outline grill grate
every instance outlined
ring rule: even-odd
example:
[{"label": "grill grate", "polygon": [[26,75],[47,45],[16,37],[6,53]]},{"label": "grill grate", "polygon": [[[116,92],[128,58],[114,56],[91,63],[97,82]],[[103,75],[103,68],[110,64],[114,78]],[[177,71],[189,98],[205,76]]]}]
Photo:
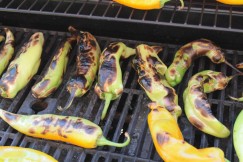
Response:
[{"label": "grill grate", "polygon": [[[68,71],[64,77],[64,81],[56,92],[48,98],[42,101],[48,104],[47,108],[42,111],[33,110],[33,104],[40,101],[33,98],[30,91],[32,85],[41,78],[41,76],[47,67],[58,45],[63,38],[67,36],[67,33],[52,31],[43,31],[46,41],[43,52],[41,66],[39,72],[24,89],[12,100],[0,98],[0,106],[4,109],[12,112],[24,114],[39,114],[52,113],[64,115],[80,116],[95,122],[100,125],[106,137],[111,140],[121,143],[124,139],[124,134],[120,133],[127,131],[131,136],[131,142],[129,146],[124,148],[117,148],[105,146],[94,149],[84,149],[64,143],[32,138],[24,135],[14,130],[0,119],[0,145],[10,145],[34,148],[50,154],[60,161],[95,161],[100,162],[104,161],[109,162],[137,161],[142,162],[156,162],[161,160],[154,147],[149,131],[146,118],[149,111],[146,106],[149,101],[146,95],[137,83],[137,77],[131,65],[131,59],[122,62],[123,81],[125,89],[121,97],[111,103],[107,117],[104,121],[100,121],[100,117],[104,103],[95,94],[93,88],[86,95],[81,98],[75,99],[71,107],[67,111],[61,112],[56,109],[57,104],[65,104],[68,94],[65,89],[65,85],[75,67],[75,57],[76,47],[71,52],[71,58],[68,67]],[[225,90],[216,92],[208,95],[209,100],[212,105],[212,109],[215,116],[227,126],[232,131],[234,121],[239,112],[242,108],[243,104],[229,100],[228,93],[234,96],[241,95],[243,88],[242,84],[243,79],[239,77],[234,79]],[[202,133],[190,125],[184,114],[179,119],[179,124],[186,140],[198,148],[213,146],[221,148],[226,153],[226,158],[234,162],[238,161],[232,143],[232,136],[225,139],[219,139]],[[111,42],[116,41],[124,41],[128,46],[133,47],[141,43],[146,43],[150,45],[158,45],[163,46],[164,50],[159,55],[164,62],[169,65],[175,52],[180,46],[172,44],[161,44],[150,42],[146,42],[112,38],[106,37],[96,37],[102,49]],[[177,88],[178,96],[182,96],[183,91],[190,77],[198,71],[209,68],[213,70],[221,71],[228,75],[235,74],[227,65],[214,65],[206,58],[199,58],[192,66],[186,74],[183,82]],[[16,38],[17,50],[27,40],[33,32],[38,31],[33,29],[11,28]],[[243,51],[225,50],[228,61],[234,64],[243,59]],[[182,97],[179,97],[179,104],[183,107]]]}]

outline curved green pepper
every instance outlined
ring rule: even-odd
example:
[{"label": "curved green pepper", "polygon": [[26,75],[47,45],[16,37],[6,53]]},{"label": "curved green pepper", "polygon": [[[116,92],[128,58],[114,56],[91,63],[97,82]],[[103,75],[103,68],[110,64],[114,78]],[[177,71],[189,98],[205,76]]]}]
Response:
[{"label": "curved green pepper", "polygon": [[233,130],[233,139],[234,147],[238,156],[239,160],[239,162],[243,162],[243,145],[242,141],[243,133],[243,111],[242,109],[240,113],[236,119]]},{"label": "curved green pepper", "polygon": [[155,102],[161,106],[165,107],[176,119],[180,116],[182,111],[180,106],[178,104],[178,97],[175,91],[166,81],[163,76],[167,68],[157,55],[160,50],[161,52],[162,48],[155,46],[150,46],[142,44],[136,47],[137,53],[137,54],[133,60],[133,66],[139,75],[138,82],[140,85],[145,91],[148,97],[154,102]]},{"label": "curved green pepper", "polygon": [[224,54],[221,49],[212,42],[209,40],[204,39],[201,39],[194,41],[187,44],[183,46],[177,51],[174,59],[172,63],[167,70],[165,74],[166,79],[171,86],[175,86],[181,82],[185,73],[195,59],[202,56],[207,56],[212,62],[217,64],[222,63],[224,63],[231,67],[240,73],[242,73],[241,72],[228,62],[225,59]]},{"label": "curved green pepper", "polygon": [[214,117],[212,113],[210,104],[207,99],[206,93],[212,92],[217,90],[221,90],[225,88],[226,87],[228,83],[233,77],[227,77],[222,73],[209,70],[208,70],[201,72],[194,75],[190,80],[188,84],[188,86],[184,92],[183,97],[185,108],[185,112],[188,119],[192,124],[200,130],[206,133],[220,138],[224,138],[229,136],[230,132],[227,127],[226,127],[219,121]]},{"label": "curved green pepper", "polygon": [[127,58],[136,53],[134,49],[127,47],[124,43],[120,42],[115,42],[110,44],[107,48],[105,48],[101,55],[100,60],[100,65],[98,75],[98,81],[95,86],[95,91],[99,98],[105,100],[105,105],[103,110],[102,113],[101,119],[104,119],[106,115],[107,111],[108,108],[111,101],[116,99],[122,94],[123,90],[122,78],[122,74],[120,66],[119,61],[121,57],[126,58]]}]

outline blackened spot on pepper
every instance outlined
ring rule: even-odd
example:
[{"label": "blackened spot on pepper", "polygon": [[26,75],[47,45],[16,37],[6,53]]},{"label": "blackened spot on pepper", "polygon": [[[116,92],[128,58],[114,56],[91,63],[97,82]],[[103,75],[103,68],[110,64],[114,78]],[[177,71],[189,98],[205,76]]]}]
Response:
[{"label": "blackened spot on pepper", "polygon": [[66,119],[57,119],[57,120],[54,126],[57,127],[55,126],[64,127],[66,125],[67,121]]},{"label": "blackened spot on pepper", "polygon": [[207,100],[199,98],[196,98],[194,104],[195,102],[195,107],[200,110],[200,111],[202,115],[202,116],[207,117],[212,116],[212,113],[209,102]]},{"label": "blackened spot on pepper", "polygon": [[215,63],[220,63],[221,59],[222,61],[222,56],[224,56],[220,53],[214,53],[216,54],[212,57],[212,61]]},{"label": "blackened spot on pepper", "polygon": [[53,71],[54,70],[57,64],[57,59],[56,59],[52,61],[50,67]]},{"label": "blackened spot on pepper", "polygon": [[47,125],[48,126],[52,123],[53,119],[52,117],[47,117],[43,119],[43,120],[46,126]]},{"label": "blackened spot on pepper", "polygon": [[[43,81],[39,84],[38,91],[42,92],[40,91],[42,91],[47,87],[50,82],[50,81],[51,80],[47,79]],[[37,93],[38,93],[38,92],[37,91]],[[37,94],[37,96],[38,96],[38,95]]]},{"label": "blackened spot on pepper", "polygon": [[152,64],[154,66],[157,64],[161,64],[161,62],[159,62],[157,58],[153,56],[149,55],[146,59],[148,63]]},{"label": "blackened spot on pepper", "polygon": [[168,101],[172,103],[173,101],[174,103],[175,97],[176,95],[174,90],[172,89],[174,88],[168,87],[164,86],[166,87],[164,87],[166,92],[167,92],[167,96],[166,94],[165,99],[170,100]]},{"label": "blackened spot on pepper", "polygon": [[204,128],[204,124],[196,118],[193,117],[189,117],[189,121],[196,127],[201,130]]},{"label": "blackened spot on pepper", "polygon": [[171,76],[172,75],[175,75],[176,73],[176,71],[173,67],[170,71]]},{"label": "blackened spot on pepper", "polygon": [[152,86],[152,82],[151,78],[147,76],[142,76],[144,77],[139,78],[139,82],[147,91],[151,92]]},{"label": "blackened spot on pepper", "polygon": [[196,76],[195,80],[199,81],[199,82],[203,80],[203,76],[201,75],[197,75],[199,76]]},{"label": "blackened spot on pepper", "polygon": [[160,77],[156,72],[153,76],[154,80],[157,82],[161,81],[160,80]]},{"label": "blackened spot on pepper", "polygon": [[158,133],[156,134],[156,138],[157,140],[159,145],[162,145],[168,142],[169,140],[169,136],[167,134],[163,133],[164,134],[160,133]]},{"label": "blackened spot on pepper", "polygon": [[93,53],[89,52],[87,53],[82,53],[78,54],[77,59],[76,57],[77,67],[77,74],[81,75],[79,74],[81,74],[85,75],[89,70],[94,62],[94,60],[92,58]]},{"label": "blackened spot on pepper", "polygon": [[32,38],[34,39],[38,39],[39,38],[39,34],[34,34],[36,35]]},{"label": "blackened spot on pepper", "polygon": [[36,126],[42,121],[34,120],[33,122],[34,127],[35,126]]},{"label": "blackened spot on pepper", "polygon": [[94,40],[90,40],[90,44],[91,46],[96,47],[96,41]]},{"label": "blackened spot on pepper", "polygon": [[118,49],[119,49],[119,45],[116,44],[118,43],[111,43],[107,48],[104,53],[105,58],[106,57],[112,54],[117,53]]},{"label": "blackened spot on pepper", "polygon": [[85,125],[83,129],[84,129],[87,134],[93,134],[95,132],[96,128],[97,127],[89,126],[90,125]]},{"label": "blackened spot on pepper", "polygon": [[72,125],[74,129],[81,129],[83,126],[84,125],[82,121],[77,121],[72,124]]},{"label": "blackened spot on pepper", "polygon": [[157,109],[152,109],[153,112],[159,112],[159,110]]},{"label": "blackened spot on pepper", "polygon": [[8,83],[13,84],[17,76],[18,71],[17,73],[17,71],[18,65],[15,65],[11,67],[7,72],[8,73],[4,73],[7,74],[4,76],[7,76],[3,79],[6,80]]},{"label": "blackened spot on pepper", "polygon": [[211,82],[210,81],[209,77],[208,79],[207,77],[204,81],[204,84]]},{"label": "blackened spot on pepper", "polygon": [[7,112],[5,112],[4,115],[8,122],[9,121],[11,122],[17,120],[18,119],[18,115],[9,113]]}]

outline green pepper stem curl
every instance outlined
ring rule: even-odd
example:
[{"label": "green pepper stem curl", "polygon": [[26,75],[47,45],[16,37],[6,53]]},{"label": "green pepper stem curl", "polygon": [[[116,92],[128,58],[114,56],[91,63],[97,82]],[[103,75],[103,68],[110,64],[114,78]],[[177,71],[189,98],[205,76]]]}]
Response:
[{"label": "green pepper stem curl", "polygon": [[130,142],[130,137],[128,133],[126,131],[125,133],[125,137],[127,138],[125,142],[123,143],[116,143],[108,140],[103,136],[100,137],[97,141],[97,146],[104,146],[105,145],[119,147],[123,147],[127,146]]}]

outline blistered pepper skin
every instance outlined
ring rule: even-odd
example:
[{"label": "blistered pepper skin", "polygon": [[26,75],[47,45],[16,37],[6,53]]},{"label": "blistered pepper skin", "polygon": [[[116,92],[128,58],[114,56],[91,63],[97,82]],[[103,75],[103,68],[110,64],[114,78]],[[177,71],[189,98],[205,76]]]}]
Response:
[{"label": "blistered pepper skin", "polygon": [[207,56],[212,62],[216,64],[225,63],[235,69],[234,67],[225,60],[224,54],[222,50],[212,42],[209,40],[204,39],[201,39],[194,41],[187,44],[181,47],[176,53],[174,59],[172,63],[167,70],[165,74],[166,79],[170,85],[174,87],[175,86],[181,82],[183,78],[185,73],[195,59],[202,56]]},{"label": "blistered pepper skin", "polygon": [[72,43],[77,39],[72,38],[68,38],[67,40],[62,42],[58,50],[54,56],[49,66],[42,79],[33,86],[31,90],[32,90],[32,95],[36,98],[45,98],[52,94],[60,85],[62,83],[63,77],[66,71],[67,65],[69,58],[69,53],[72,47]]},{"label": "blistered pepper skin", "polygon": [[188,119],[195,127],[202,131],[206,133],[220,138],[224,138],[229,137],[230,133],[229,129],[225,126],[213,116],[210,104],[207,99],[206,93],[212,92],[217,90],[221,90],[225,88],[230,80],[233,78],[231,77],[227,77],[222,73],[209,70],[208,70],[201,72],[194,75],[190,80],[188,84],[188,86],[184,92],[183,97],[185,108],[185,112]]},{"label": "blistered pepper skin", "polygon": [[166,108],[176,119],[180,116],[182,111],[180,106],[178,104],[178,97],[175,91],[166,81],[163,76],[167,68],[157,55],[162,49],[161,47],[144,45],[145,44],[142,44],[136,47],[136,49],[137,53],[135,57],[132,62],[135,69],[139,77],[138,82],[140,85],[145,91],[148,97],[154,102]]},{"label": "blistered pepper skin", "polygon": [[111,100],[115,100],[116,99],[121,95],[123,91],[122,74],[122,73],[119,61],[120,61],[120,58],[127,58],[135,54],[135,49],[130,48],[125,45],[124,43],[120,42],[116,42],[109,44],[107,48],[105,48],[101,55],[100,60],[100,65],[98,75],[98,80],[95,86],[95,91],[99,98],[105,100],[105,105],[102,114],[101,119],[104,119]]},{"label": "blistered pepper skin", "polygon": [[1,75],[8,65],[10,60],[12,57],[14,53],[14,45],[15,41],[13,33],[8,28],[4,28],[4,30],[6,34],[6,38],[5,43],[1,50],[0,51],[0,75]]},{"label": "blistered pepper skin", "polygon": [[0,93],[2,97],[7,98],[14,98],[19,91],[26,86],[33,76],[37,73],[41,60],[41,58],[42,50],[44,42],[44,37],[42,33],[41,32],[37,32],[32,35],[27,43],[26,42],[18,52],[14,60],[9,65],[7,70],[3,75],[0,81]]},{"label": "blistered pepper skin", "polygon": [[3,162],[7,161],[16,162],[24,161],[33,162],[58,162],[58,161],[49,155],[40,151],[28,148],[25,148],[13,146],[0,146],[0,161]]},{"label": "blistered pepper skin", "polygon": [[26,115],[14,114],[0,109],[0,117],[13,128],[22,133],[29,136],[51,140],[67,142],[68,143],[85,148],[94,148],[98,146],[108,145],[113,146],[119,147],[123,147],[129,144],[130,140],[129,134],[125,133],[127,140],[123,143],[116,143],[109,141],[102,135],[102,131],[100,127],[94,123],[88,120],[82,118],[70,116],[61,116],[52,114],[36,115]]},{"label": "blistered pepper skin", "polygon": [[64,108],[59,107],[58,109],[60,110],[64,110],[68,109],[71,105],[74,98],[76,97],[80,97],[87,93],[91,87],[93,83],[98,70],[100,53],[101,53],[100,47],[96,39],[91,33],[87,32],[78,31],[72,27],[69,27],[69,31],[73,34],[72,35],[77,37],[78,50],[76,60],[76,70],[75,75],[70,78],[68,82],[66,87],[68,92],[70,93],[70,96]]}]

